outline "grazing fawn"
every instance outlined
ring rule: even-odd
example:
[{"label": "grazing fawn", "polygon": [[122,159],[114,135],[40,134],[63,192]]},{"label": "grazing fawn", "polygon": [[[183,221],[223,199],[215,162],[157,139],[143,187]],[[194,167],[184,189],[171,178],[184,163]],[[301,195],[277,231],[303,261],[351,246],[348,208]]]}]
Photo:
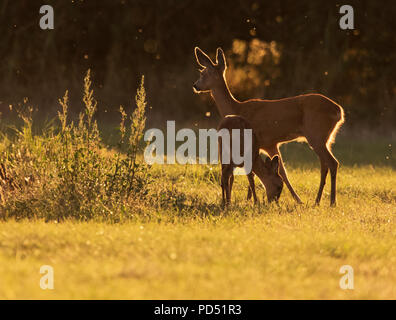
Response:
[{"label": "grazing fawn", "polygon": [[[222,169],[221,181],[223,205],[229,205],[231,201],[231,192],[234,179],[233,170],[237,167],[243,167],[244,163],[236,165],[232,157],[232,153],[233,139],[238,138],[241,152],[245,152],[244,129],[252,129],[252,128],[246,120],[240,116],[232,115],[227,115],[221,122],[218,128],[218,131],[224,129],[228,130],[230,138],[229,147],[226,147],[221,136],[219,136],[219,151]],[[275,201],[279,199],[283,186],[283,181],[278,172],[279,164],[279,157],[275,156],[271,159],[267,157],[265,163],[259,153],[259,149],[254,131],[252,130],[252,148],[247,152],[252,152],[251,156],[252,164],[252,170],[247,175],[249,183],[249,191],[248,200],[251,194],[253,195],[254,203],[257,203],[257,198],[255,190],[254,175],[257,176],[265,187],[267,195],[268,202]],[[228,156],[230,160],[230,164],[223,164],[223,158],[224,152],[229,152]],[[234,137],[231,133],[233,129],[239,129],[239,136]],[[244,158],[246,155],[242,155]]]},{"label": "grazing fawn", "polygon": [[240,102],[234,98],[229,89],[225,78],[226,60],[221,48],[217,48],[216,59],[216,64],[200,49],[196,46],[195,55],[198,63],[202,68],[200,78],[193,84],[194,92],[210,92],[222,117],[233,114],[242,116],[251,124],[256,134],[259,148],[263,150],[270,156],[279,155],[279,172],[294,199],[299,203],[303,203],[289,182],[279,149],[280,145],[297,139],[306,141],[319,157],[321,165],[321,176],[319,189],[316,199],[316,205],[320,202],[328,171],[330,170],[331,180],[331,188],[330,205],[336,205],[336,178],[339,163],[331,152],[331,146],[335,139],[336,133],[344,121],[344,112],[341,106],[330,99],[320,94],[308,94],[275,100],[252,99]]}]

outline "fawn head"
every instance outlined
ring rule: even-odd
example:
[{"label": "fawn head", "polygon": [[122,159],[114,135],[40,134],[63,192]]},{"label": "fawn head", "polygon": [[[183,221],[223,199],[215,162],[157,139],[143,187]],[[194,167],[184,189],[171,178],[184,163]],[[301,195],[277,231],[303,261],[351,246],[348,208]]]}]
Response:
[{"label": "fawn head", "polygon": [[200,70],[200,78],[194,83],[193,88],[195,93],[211,91],[215,87],[221,84],[224,80],[224,75],[226,68],[226,62],[224,53],[222,49],[218,47],[216,54],[216,64],[214,64],[207,54],[203,52],[199,47],[195,47],[195,54],[197,62],[203,69]]},{"label": "fawn head", "polygon": [[278,201],[282,191],[283,187],[283,181],[278,171],[279,167],[279,158],[276,154],[272,159],[268,157],[264,161],[260,158],[255,169],[255,173],[264,185],[266,189],[266,191],[268,202]]}]

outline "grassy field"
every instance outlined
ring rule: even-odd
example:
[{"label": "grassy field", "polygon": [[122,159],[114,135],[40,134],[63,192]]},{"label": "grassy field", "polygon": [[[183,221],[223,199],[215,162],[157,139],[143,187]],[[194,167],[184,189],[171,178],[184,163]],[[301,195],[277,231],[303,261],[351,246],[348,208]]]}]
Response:
[{"label": "grassy field", "polygon": [[[84,79],[84,109],[74,124],[68,117],[68,93],[60,100],[61,110],[57,119],[42,128],[33,123],[32,111],[26,98],[18,111],[20,125],[12,128],[3,120],[0,125],[0,299],[295,299],[396,299],[396,232],[394,226],[396,211],[396,156],[394,152],[395,137],[373,137],[373,133],[360,131],[357,135],[341,131],[333,151],[341,163],[338,178],[338,204],[336,208],[329,208],[328,184],[320,207],[314,206],[320,175],[319,164],[314,153],[303,144],[291,143],[281,147],[291,181],[305,204],[296,205],[286,187],[278,204],[265,205],[263,187],[257,189],[262,203],[256,206],[246,200],[247,178],[237,175],[234,184],[232,204],[226,211],[221,207],[220,167],[207,165],[155,165],[150,167],[142,162],[142,138],[145,126],[146,97],[143,77],[136,95],[136,106],[131,113],[120,107],[121,121],[117,135],[103,134],[95,122],[96,103],[91,89],[90,70]],[[55,289],[46,291],[39,287],[42,265],[53,266]],[[350,265],[354,272],[354,290],[340,289],[340,267]]]},{"label": "grassy field", "polygon": [[[61,222],[45,222],[39,219],[16,221],[9,219],[0,223],[0,299],[110,299],[381,299],[396,299],[396,232],[394,226],[396,211],[396,174],[392,166],[387,164],[388,142],[382,141],[371,145],[354,143],[340,143],[334,152],[344,164],[339,170],[338,207],[329,208],[328,184],[320,207],[314,207],[313,203],[319,183],[319,168],[314,157],[306,146],[294,143],[284,147],[290,178],[304,201],[304,205],[295,205],[287,189],[282,195],[279,207],[262,205],[255,207],[245,200],[247,183],[246,177],[236,177],[232,207],[225,212],[220,205],[221,189],[218,184],[219,168],[200,165],[188,165],[158,166],[151,168],[155,182],[151,187],[164,202],[164,208],[144,207],[140,214],[122,223],[110,223],[94,221],[78,222],[72,219]],[[42,290],[39,285],[40,275],[39,270],[42,265],[50,265],[54,267],[55,290]],[[354,290],[342,290],[339,285],[341,275],[338,271],[343,264],[354,268]],[[258,191],[261,199],[265,192],[261,187]],[[355,158],[364,164],[354,163]]]}]

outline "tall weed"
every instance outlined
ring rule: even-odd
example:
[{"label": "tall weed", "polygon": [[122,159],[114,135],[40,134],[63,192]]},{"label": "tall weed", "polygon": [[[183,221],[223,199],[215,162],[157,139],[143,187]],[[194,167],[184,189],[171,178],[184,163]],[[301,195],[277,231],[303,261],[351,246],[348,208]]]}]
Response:
[{"label": "tall weed", "polygon": [[[136,206],[142,205],[151,181],[148,167],[138,156],[142,151],[142,140],[145,123],[146,95],[143,76],[135,98],[136,107],[129,117],[121,105],[120,139],[116,151],[110,150],[103,145],[95,116],[98,104],[93,95],[90,69],[84,79],[83,97],[84,109],[79,115],[77,123],[68,118],[69,101],[68,90],[59,102],[62,109],[58,113],[59,125],[47,127],[41,134],[33,134],[32,108],[25,103],[18,113],[23,123],[20,129],[14,128],[15,134],[3,134],[0,138],[1,153],[0,161],[6,173],[6,177],[0,181],[1,198],[0,207],[0,217],[28,218],[33,217],[52,219],[76,218],[82,220],[86,220],[95,218],[116,221],[127,218],[133,213]],[[13,180],[13,185],[9,182],[7,177]]]}]

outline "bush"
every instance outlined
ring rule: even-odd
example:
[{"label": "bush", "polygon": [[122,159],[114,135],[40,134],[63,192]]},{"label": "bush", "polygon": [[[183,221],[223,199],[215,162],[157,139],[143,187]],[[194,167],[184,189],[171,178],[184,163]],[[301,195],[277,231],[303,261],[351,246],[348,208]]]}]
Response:
[{"label": "bush", "polygon": [[90,69],[84,79],[84,110],[79,115],[78,123],[68,120],[68,91],[60,101],[61,110],[58,114],[59,126],[50,125],[39,135],[34,135],[32,116],[33,108],[27,105],[27,98],[17,112],[23,123],[21,129],[14,128],[15,134],[3,134],[0,141],[1,150],[0,162],[4,172],[0,187],[1,194],[0,216],[21,218],[28,217],[37,217],[49,220],[55,219],[59,220],[70,217],[85,220],[94,218],[116,221],[130,217],[135,206],[139,206],[147,194],[150,178],[148,167],[139,156],[142,151],[142,140],[145,123],[146,96],[143,76],[135,98],[136,108],[129,117],[121,105],[120,139],[116,151],[105,148],[101,142],[100,133],[94,116],[97,109],[97,102],[94,98],[91,84]]}]

